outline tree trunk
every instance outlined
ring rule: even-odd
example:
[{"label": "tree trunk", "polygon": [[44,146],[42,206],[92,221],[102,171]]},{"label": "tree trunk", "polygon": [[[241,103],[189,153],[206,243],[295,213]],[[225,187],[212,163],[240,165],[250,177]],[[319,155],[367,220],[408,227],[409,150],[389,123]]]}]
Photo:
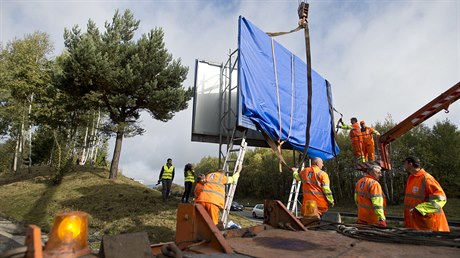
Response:
[{"label": "tree trunk", "polygon": [[95,120],[93,116],[93,120],[91,134],[91,139],[90,144],[91,148],[88,155],[87,159],[89,159],[91,164],[91,166],[93,166],[95,162],[95,149],[97,149],[98,139],[100,137],[97,137],[97,128],[99,127],[100,115],[100,111],[98,111],[98,116],[96,120]]},{"label": "tree trunk", "polygon": [[[20,130],[19,131],[19,135],[18,133],[17,139],[13,161],[13,172],[16,173],[18,169],[19,168],[20,168],[23,161],[22,158],[23,147],[24,139],[23,141],[24,129],[24,114],[23,117]],[[19,166],[18,164],[18,160],[20,160]]]},{"label": "tree trunk", "polygon": [[55,145],[57,148],[57,156],[58,154],[57,160],[56,171],[59,171],[61,167],[61,147],[59,142],[57,130],[55,128],[53,131],[54,141],[55,139]]},{"label": "tree trunk", "polygon": [[85,165],[87,156],[87,151],[89,143],[88,142],[88,134],[89,128],[87,125],[86,128],[85,133],[83,141],[83,145],[81,153],[79,160],[79,165]]},{"label": "tree trunk", "polygon": [[[29,122],[29,130],[28,134],[29,138],[29,155],[28,160],[29,158],[28,167],[28,172],[31,173],[32,159],[32,124],[29,118],[28,124]],[[33,92],[30,97],[30,102],[28,112],[28,116],[30,119],[31,114],[32,110],[32,105],[34,96]]]},{"label": "tree trunk", "polygon": [[18,139],[16,141],[15,150],[13,158],[13,164],[12,169],[15,174],[17,172],[17,168],[19,152],[20,144],[21,140],[20,139],[20,135],[18,135]]},{"label": "tree trunk", "polygon": [[98,137],[94,147],[93,146],[94,152],[92,155],[91,161],[91,165],[92,167],[96,166],[96,164],[98,152],[99,147],[100,143],[100,137]]},{"label": "tree trunk", "polygon": [[124,133],[124,132],[121,128],[117,133],[113,156],[111,164],[110,171],[109,179],[117,179],[118,170],[118,166],[120,157],[122,144]]}]

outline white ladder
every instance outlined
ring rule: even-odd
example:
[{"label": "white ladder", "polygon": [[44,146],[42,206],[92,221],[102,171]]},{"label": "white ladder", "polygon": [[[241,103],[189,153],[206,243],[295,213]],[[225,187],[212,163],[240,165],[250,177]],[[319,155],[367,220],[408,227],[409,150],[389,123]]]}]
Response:
[{"label": "white ladder", "polygon": [[298,197],[300,191],[301,185],[301,181],[297,182],[295,178],[293,178],[289,198],[287,204],[287,209],[297,216],[297,211]]},{"label": "white ladder", "polygon": [[[302,205],[301,204],[298,200],[299,193],[301,188],[301,181],[297,182],[295,178],[293,178],[289,198],[287,204],[287,210],[289,210],[296,216],[297,216],[298,208],[297,210],[298,204]],[[305,167],[305,163],[302,163],[300,168],[298,172],[300,173]],[[309,166],[311,166],[311,160],[309,160]]]},{"label": "white ladder", "polygon": [[[242,166],[245,154],[247,147],[246,137],[247,129],[240,129],[235,128],[233,132],[232,137],[230,141],[230,145],[228,146],[227,153],[223,167],[223,169],[227,176],[230,176],[236,173],[239,173],[238,168]],[[237,181],[228,186],[224,208],[221,220],[225,229],[227,226],[227,222],[237,184]],[[234,155],[231,154],[237,152],[238,152],[236,159],[234,159]]]}]

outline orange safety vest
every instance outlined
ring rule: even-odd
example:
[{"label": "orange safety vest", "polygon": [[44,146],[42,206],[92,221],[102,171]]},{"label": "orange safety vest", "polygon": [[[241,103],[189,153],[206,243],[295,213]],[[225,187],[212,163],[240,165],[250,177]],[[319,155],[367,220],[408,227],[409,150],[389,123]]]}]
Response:
[{"label": "orange safety vest", "polygon": [[[356,185],[355,190],[355,194],[357,194],[358,218],[359,223],[371,224],[375,224],[375,225],[379,223],[379,219],[374,209],[383,209],[385,212],[386,203],[386,199],[381,187],[379,183],[373,176],[367,175],[359,180]],[[379,197],[383,198],[383,207],[373,205],[371,198],[373,197]]]},{"label": "orange safety vest", "polygon": [[[352,124],[353,129],[350,130],[349,135],[354,151],[354,156],[360,159],[364,157],[363,148],[363,141],[362,134],[360,130],[360,127],[358,123],[353,123],[355,124]],[[361,160],[359,161],[363,161],[365,160]]]},{"label": "orange safety vest", "polygon": [[[415,208],[418,204],[435,200],[446,200],[446,196],[443,190],[439,184],[434,178],[433,176],[428,173],[423,169],[420,169],[417,173],[409,176],[406,185],[404,203],[404,222],[406,227],[421,230],[444,231],[450,232],[447,220],[442,208],[440,206],[437,212],[427,214],[423,216],[418,212],[410,212],[411,209]],[[432,203],[436,206],[438,205]]]},{"label": "orange safety vest", "polygon": [[375,130],[373,128],[369,127],[366,126],[364,131],[361,130],[362,139],[364,144],[370,144],[374,145],[373,134],[373,133]]},{"label": "orange safety vest", "polygon": [[375,155],[374,144],[373,135],[372,135],[375,130],[373,128],[369,127],[365,127],[365,131],[362,131],[361,129],[361,133],[363,141],[362,148],[364,156],[366,161],[374,161],[375,159]]},{"label": "orange safety vest", "polygon": [[201,202],[205,202],[212,203],[218,206],[222,209],[224,208],[225,194],[225,184],[227,184],[227,176],[222,172],[211,172],[206,177],[206,183],[205,183],[202,191],[199,195],[196,200],[197,203]]},{"label": "orange safety vest", "polygon": [[320,213],[324,212],[328,210],[328,202],[324,193],[321,186],[329,186],[329,178],[327,174],[323,171],[316,165],[313,166],[305,168],[299,173],[302,183],[303,198],[303,202],[309,200],[316,201],[318,209]]},{"label": "orange safety vest", "polygon": [[195,185],[194,192],[195,197],[195,201],[196,203],[196,199],[200,194],[203,190],[204,186],[204,184],[200,182],[199,182]]}]

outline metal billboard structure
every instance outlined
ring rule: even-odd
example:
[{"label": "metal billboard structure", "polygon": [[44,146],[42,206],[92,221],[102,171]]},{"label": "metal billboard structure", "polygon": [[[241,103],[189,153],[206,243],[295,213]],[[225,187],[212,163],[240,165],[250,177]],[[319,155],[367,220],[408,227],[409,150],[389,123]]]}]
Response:
[{"label": "metal billboard structure", "polygon": [[304,153],[309,156],[319,157],[325,160],[333,158],[339,151],[335,138],[335,131],[332,100],[332,92],[330,83],[313,69],[309,74],[306,63],[253,24],[243,16],[239,18],[238,50],[229,53],[227,61],[220,64],[196,59],[192,127],[192,141],[219,143],[219,167],[221,168],[221,159],[227,155],[227,149],[222,150],[224,143],[228,147],[234,132],[244,131],[247,146],[260,147],[268,147],[265,138],[273,145],[275,140],[285,149],[294,149]]},{"label": "metal billboard structure", "polygon": [[[203,60],[195,60],[195,67],[194,95],[193,104],[192,127],[192,141],[212,143],[219,143],[219,167],[221,168],[223,159],[225,158],[226,153],[228,144],[233,131],[237,127],[238,101],[238,92],[237,51],[232,51],[225,63],[215,63]],[[256,147],[268,147],[267,143],[260,132],[249,129],[246,140],[249,146]]]}]

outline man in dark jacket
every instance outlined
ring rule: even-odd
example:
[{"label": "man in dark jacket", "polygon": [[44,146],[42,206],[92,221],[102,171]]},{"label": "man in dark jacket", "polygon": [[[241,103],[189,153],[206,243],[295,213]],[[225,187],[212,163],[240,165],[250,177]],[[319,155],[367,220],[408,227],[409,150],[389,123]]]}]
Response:
[{"label": "man in dark jacket", "polygon": [[175,168],[172,164],[172,159],[168,158],[166,163],[161,169],[158,183],[159,182],[161,181],[162,185],[162,195],[163,201],[167,201],[169,197],[171,189],[173,179],[174,179],[175,172]]}]

